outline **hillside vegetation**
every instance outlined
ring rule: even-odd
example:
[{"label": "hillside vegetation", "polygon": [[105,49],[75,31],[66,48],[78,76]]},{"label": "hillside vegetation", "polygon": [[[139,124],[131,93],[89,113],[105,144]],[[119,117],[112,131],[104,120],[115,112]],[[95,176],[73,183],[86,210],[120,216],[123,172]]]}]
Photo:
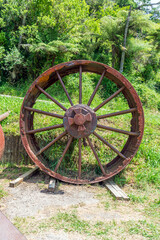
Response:
[{"label": "hillside vegetation", "polygon": [[[154,184],[157,188],[160,181],[159,173],[160,169],[160,153],[159,149],[160,135],[159,123],[160,121],[160,73],[159,66],[160,54],[159,50],[160,44],[160,22],[159,9],[158,5],[151,5],[150,1],[127,1],[119,0],[115,1],[99,0],[40,0],[0,0],[0,72],[1,76],[0,81],[0,94],[6,94],[13,96],[24,97],[33,80],[46,70],[51,67],[59,63],[79,59],[86,59],[101,62],[113,67],[123,73],[126,78],[132,83],[141,99],[145,111],[145,129],[143,141],[137,154],[132,163],[122,174],[121,178],[116,180],[122,183],[135,181],[139,184],[147,181]],[[0,95],[0,114],[10,110],[11,114],[2,124],[5,134],[19,135],[19,113],[23,98],[7,97]],[[87,103],[87,100],[91,95],[99,77],[95,77],[90,74],[83,74],[83,103]],[[97,105],[113,93],[117,87],[105,80],[104,80],[92,103]],[[78,74],[64,80],[66,87],[74,103],[77,103],[78,89]],[[121,95],[113,100],[107,105],[107,112],[119,111],[127,109],[125,99]],[[51,95],[61,102],[68,108],[69,104],[64,93],[57,83],[56,87],[49,90]],[[128,130],[130,125],[126,123],[130,116],[126,116],[116,117],[107,123],[111,126],[119,126],[123,129]],[[36,106],[40,109],[49,111],[53,110],[53,105],[44,96],[40,96],[40,100],[46,101],[36,101]],[[53,118],[41,117],[37,115],[35,126],[39,127],[53,125]],[[113,142],[116,147],[122,146],[125,139],[122,137],[115,138],[115,133],[109,133],[106,137]],[[102,157],[113,158],[113,154],[108,151],[107,155],[102,145],[96,143]],[[50,141],[52,135],[48,132],[38,135],[38,138],[46,142]],[[55,146],[57,154],[61,153],[61,146]],[[54,109],[57,113],[61,111],[55,104]],[[76,159],[76,151],[71,155]],[[106,110],[102,109],[100,113],[104,114]],[[77,150],[77,145],[75,144],[75,151]]]},{"label": "hillside vegetation", "polygon": [[136,86],[144,104],[148,107],[156,109],[160,109],[160,104],[158,100],[160,89],[160,77],[159,64],[160,54],[159,50],[160,44],[160,40],[159,5],[151,5],[150,1],[142,0],[144,1],[102,0],[46,0],[0,0],[0,72],[1,76],[0,83],[0,93],[16,94],[23,96],[32,81],[47,69],[59,63],[77,59],[87,59],[105,63],[119,70]]}]

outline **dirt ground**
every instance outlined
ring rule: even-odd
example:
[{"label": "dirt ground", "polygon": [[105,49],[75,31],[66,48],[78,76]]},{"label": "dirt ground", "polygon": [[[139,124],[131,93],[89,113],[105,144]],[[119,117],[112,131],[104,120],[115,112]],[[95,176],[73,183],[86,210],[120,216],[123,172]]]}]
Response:
[{"label": "dirt ground", "polygon": [[[33,231],[34,225],[56,216],[59,212],[64,213],[71,213],[75,210],[79,221],[86,221],[96,225],[97,222],[101,223],[110,224],[110,222],[122,223],[126,223],[129,221],[144,221],[145,217],[141,208],[144,208],[140,205],[134,205],[130,201],[114,200],[103,185],[98,184],[85,186],[79,186],[62,183],[58,183],[55,192],[51,193],[47,191],[49,177],[42,173],[38,173],[28,180],[22,183],[14,189],[7,186],[9,182],[4,179],[0,179],[0,184],[3,184],[4,188],[8,193],[8,195],[0,200],[0,209],[13,223],[20,221],[19,225],[15,225],[21,230],[28,240],[64,240],[103,239],[137,239],[147,239],[140,235],[135,235],[136,238],[128,235],[122,234],[122,238],[118,237],[110,238],[103,238],[95,236],[89,236],[79,231],[65,231],[65,227],[59,229],[52,227],[43,228],[43,230]],[[24,223],[24,227],[21,226],[24,219],[33,219],[33,226],[31,227]],[[129,185],[124,188],[128,192]]]}]

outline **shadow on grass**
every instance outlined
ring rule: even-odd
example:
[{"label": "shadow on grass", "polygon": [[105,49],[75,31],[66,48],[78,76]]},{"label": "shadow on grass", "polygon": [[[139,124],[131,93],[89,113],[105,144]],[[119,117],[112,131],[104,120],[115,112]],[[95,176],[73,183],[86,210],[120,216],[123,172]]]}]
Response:
[{"label": "shadow on grass", "polygon": [[[0,179],[3,180],[3,179],[11,181],[16,179],[28,171],[34,168],[33,167],[32,165],[27,166],[21,165],[20,166],[15,164],[8,163],[6,164],[0,164]],[[56,195],[60,195],[64,194],[64,192],[63,190],[59,190],[59,181],[56,185],[56,188],[54,192],[50,192],[44,183],[45,184],[49,184],[49,182],[50,176],[39,170],[40,171],[35,172],[32,176],[25,180],[23,181],[29,184],[30,183],[40,184],[39,185],[39,190],[41,193],[45,193],[49,195],[51,194]],[[40,186],[40,185],[44,185],[42,190]]]},{"label": "shadow on grass", "polygon": [[17,178],[21,175],[25,173],[31,169],[32,167],[31,165],[27,166],[21,165],[23,166],[14,164],[7,163],[5,164],[0,164],[0,179],[4,179],[13,180]]}]

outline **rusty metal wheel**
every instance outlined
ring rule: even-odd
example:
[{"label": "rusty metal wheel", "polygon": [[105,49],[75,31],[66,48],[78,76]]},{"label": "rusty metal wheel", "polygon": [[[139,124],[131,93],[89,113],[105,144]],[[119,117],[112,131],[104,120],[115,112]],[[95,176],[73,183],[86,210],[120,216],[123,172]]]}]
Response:
[{"label": "rusty metal wheel", "polygon": [[[104,64],[91,61],[77,60],[55,66],[45,72],[37,78],[29,89],[24,99],[21,110],[20,117],[20,129],[22,141],[25,148],[30,157],[37,166],[42,170],[53,177],[66,182],[77,184],[82,184],[99,182],[107,179],[115,175],[125,168],[127,164],[131,161],[138,149],[142,138],[144,126],[144,118],[142,106],[139,98],[135,90],[128,80],[124,76],[114,69]],[[100,75],[100,79],[97,83],[93,92],[85,104],[83,100],[83,74],[89,74]],[[116,86],[115,91],[108,97],[100,103],[95,102],[95,97],[103,82],[107,84],[111,83]],[[66,87],[66,83],[74,74],[78,75],[78,102],[74,104]],[[116,99],[120,94],[126,102],[127,109],[123,109],[120,111],[113,110],[111,113],[106,110],[108,105],[112,99]],[[63,114],[57,114],[58,110],[53,111],[53,106],[50,111],[39,110],[38,100],[42,95],[47,97],[55,105],[59,107],[59,111]],[[47,93],[50,88],[57,88],[58,83],[61,87],[61,93],[64,92],[70,106],[61,103],[51,96],[53,92]],[[131,116],[126,118],[126,126],[129,130],[113,127],[112,122],[107,119],[118,119],[118,125],[121,125],[119,118],[124,116]],[[56,122],[51,126],[47,126],[37,127],[43,119],[43,116],[52,118]],[[47,143],[36,135],[41,133],[48,132],[50,140]],[[56,158],[60,148],[64,148],[60,150],[60,159]],[[120,136],[125,136],[122,145]],[[73,154],[73,148],[76,148],[77,154]],[[106,155],[108,151],[112,151],[110,155]],[[101,149],[103,149],[103,154],[101,158]],[[48,125],[48,120],[44,122]],[[51,149],[56,146],[54,151]],[[36,119],[39,123],[35,123]],[[63,132],[59,132],[62,128]],[[54,133],[55,129],[58,133]],[[52,131],[53,135],[49,135]],[[74,162],[74,166],[70,163]],[[119,140],[115,141],[116,137]],[[114,135],[109,135],[111,133]]]}]

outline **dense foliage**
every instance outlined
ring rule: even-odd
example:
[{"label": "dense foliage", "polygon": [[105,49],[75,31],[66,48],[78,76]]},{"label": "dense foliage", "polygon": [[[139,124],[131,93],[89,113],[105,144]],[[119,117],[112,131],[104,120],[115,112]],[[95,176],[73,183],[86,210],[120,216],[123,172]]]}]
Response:
[{"label": "dense foliage", "polygon": [[[30,81],[32,82],[40,73],[58,63],[68,61],[75,59],[89,59],[105,63],[119,70],[122,56],[122,51],[125,55],[123,70],[123,74],[127,76],[132,83],[136,85],[144,103],[153,106],[153,102],[148,103],[148,95],[155,96],[152,98],[159,98],[156,92],[160,92],[160,79],[159,64],[160,54],[159,49],[160,45],[160,21],[158,7],[160,5],[151,5],[150,1],[138,1],[130,0],[128,1],[118,0],[30,0],[0,0],[0,72],[1,76],[0,80],[1,87],[7,82],[15,86]],[[124,39],[129,10],[130,14],[126,38],[126,45]],[[160,108],[160,104],[157,99],[154,103],[155,108]]]},{"label": "dense foliage", "polygon": [[[156,111],[160,109],[160,72],[159,68],[160,54],[160,18],[158,5],[151,5],[150,1],[118,0],[0,0],[0,93],[5,93],[15,95],[24,96],[31,82],[43,72],[54,65],[59,63],[76,59],[87,59],[102,62],[119,70],[122,64],[121,72],[126,76],[136,89],[144,105],[146,122],[144,138],[138,153],[135,158],[134,175],[137,183],[148,181],[158,186],[160,182],[159,171],[160,168],[159,163],[160,156],[159,145],[159,122],[160,114]],[[2,124],[5,133],[14,134],[19,134],[19,128],[18,123],[20,107],[22,100],[15,98],[8,98],[4,96],[0,96],[1,103],[0,110],[0,114],[12,109],[10,116]],[[92,94],[96,80],[89,75],[83,78],[83,100]],[[69,93],[73,100],[77,94],[77,83],[73,75],[68,84]],[[124,110],[122,98],[110,104],[108,111],[116,107],[117,111]],[[57,86],[53,92],[59,101],[66,103],[64,95]],[[100,93],[96,95],[96,102],[102,101],[104,92],[102,87]],[[40,102],[40,109],[46,110],[51,107],[45,102]],[[43,121],[37,118],[38,124],[49,124],[50,122],[44,118]],[[109,90],[107,94],[110,95],[111,91],[115,92],[107,82],[105,89]],[[103,147],[98,146],[102,156],[106,157],[105,152]],[[117,148],[123,140],[119,139],[113,143]],[[126,121],[121,117],[121,125],[126,127]],[[44,135],[42,139],[48,141],[50,136]],[[108,140],[112,140],[114,136],[107,134]],[[126,176],[131,169],[129,164]],[[146,108],[155,108],[151,110]],[[59,148],[63,147],[62,143]]]}]

